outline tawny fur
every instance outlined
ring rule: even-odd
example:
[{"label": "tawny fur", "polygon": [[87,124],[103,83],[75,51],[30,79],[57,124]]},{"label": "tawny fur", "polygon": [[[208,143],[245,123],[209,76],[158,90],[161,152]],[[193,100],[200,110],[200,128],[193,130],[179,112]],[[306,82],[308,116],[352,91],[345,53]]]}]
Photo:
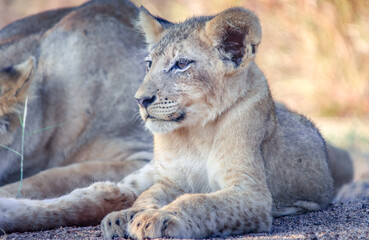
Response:
[{"label": "tawny fur", "polygon": [[[130,2],[113,0],[95,0],[80,7],[56,10],[39,14],[16,22],[0,31],[1,57],[0,68],[14,66],[3,70],[0,76],[2,92],[9,86],[12,102],[0,100],[5,110],[0,118],[0,143],[15,149],[20,150],[20,127],[18,113],[22,114],[25,97],[29,97],[24,173],[27,178],[23,182],[21,197],[47,200],[14,199],[18,189],[19,181],[0,188],[0,195],[7,198],[0,198],[0,229],[10,232],[46,229],[60,226],[96,224],[109,212],[129,208],[136,197],[155,183],[153,188],[163,193],[165,205],[181,195],[174,207],[184,208],[189,201],[193,202],[187,212],[181,210],[176,221],[166,223],[175,223],[170,234],[177,236],[203,236],[202,218],[212,219],[209,223],[220,227],[217,231],[208,230],[207,235],[225,235],[248,231],[267,230],[270,224],[270,188],[275,203],[273,212],[281,215],[319,209],[321,205],[299,201],[306,196],[315,197],[314,183],[301,199],[294,191],[306,185],[304,173],[301,182],[292,180],[300,177],[293,171],[302,164],[289,165],[273,179],[260,168],[265,157],[254,156],[250,148],[244,149],[245,155],[240,159],[238,145],[248,145],[251,139],[257,144],[258,135],[237,139],[236,135],[245,136],[243,129],[250,120],[258,123],[267,111],[273,112],[265,79],[252,61],[260,36],[251,34],[246,40],[256,46],[246,46],[245,56],[240,65],[241,73],[235,73],[233,63],[220,62],[218,58],[230,58],[229,53],[219,48],[219,52],[198,55],[205,60],[197,61],[196,75],[190,75],[181,83],[174,84],[166,79],[157,79],[153,84],[146,80],[141,89],[154,87],[158,83],[163,96],[155,104],[155,114],[161,118],[180,117],[183,112],[175,112],[169,117],[168,112],[178,108],[178,102],[184,103],[188,112],[180,128],[175,124],[157,125],[147,122],[146,126],[163,132],[174,131],[166,137],[156,136],[156,156],[166,162],[164,166],[156,161],[146,164],[151,157],[151,140],[137,120],[133,97],[143,77],[144,70],[140,67],[144,50],[141,37],[131,28],[131,18],[135,17],[136,9]],[[229,21],[214,21],[213,25],[207,25],[207,35],[203,30],[203,25],[213,17],[198,18],[181,25],[181,35],[169,29],[175,25],[167,21],[156,22],[148,12],[143,10],[141,14],[141,30],[145,31],[150,50],[163,38],[172,45],[166,51],[167,45],[162,43],[163,51],[154,51],[153,56],[163,60],[163,65],[153,65],[159,71],[168,69],[179,51],[172,46],[178,43],[196,55],[212,44],[219,44],[222,34],[214,31]],[[8,150],[0,149],[0,179],[2,185],[19,179],[19,158]],[[264,93],[268,100],[259,104],[260,114],[253,112],[254,105],[247,99],[235,116],[234,100],[246,89],[257,97]],[[140,211],[144,208],[156,209],[148,192],[142,195],[132,211],[128,211],[122,216],[131,217],[128,213]],[[114,225],[122,214],[109,215],[116,232],[103,227],[108,236],[129,234],[126,228]],[[292,183],[287,195],[277,197],[275,192],[287,190],[266,187],[265,178],[269,186],[276,178],[285,184]],[[242,190],[235,195],[228,187],[244,173],[252,186],[237,186]],[[277,110],[277,118],[297,122],[304,119],[287,111]],[[223,70],[227,72],[225,80],[235,78],[234,82],[221,82],[216,85],[211,80]],[[240,89],[237,79],[241,78],[258,80],[258,84],[249,86],[249,82],[245,82]],[[234,205],[218,206],[218,199],[225,195]],[[269,132],[281,132],[285,127],[267,123]],[[204,161],[207,155],[227,159],[227,163],[212,161]],[[241,219],[232,218],[240,209],[251,210]],[[166,219],[168,206],[165,211],[154,211],[156,219]],[[215,221],[213,216],[230,217],[229,224]],[[255,159],[255,166],[245,168],[244,156],[249,156],[248,161]],[[225,188],[214,196],[209,203],[206,193]],[[253,188],[258,194],[250,193],[251,198],[245,198],[243,190]],[[342,165],[330,159],[331,170],[336,171]],[[162,182],[156,175],[164,172],[167,176]],[[240,17],[230,11],[229,20]],[[260,34],[260,28],[255,28],[249,33]],[[97,181],[104,181],[85,188],[80,188]],[[223,149],[224,141],[229,145],[233,148]],[[136,235],[143,237],[139,229],[134,229]],[[191,223],[191,231],[182,221]],[[208,138],[216,139],[216,144],[210,143]],[[121,182],[112,183],[107,180],[116,182],[128,174]],[[198,42],[202,44],[198,50],[195,46]],[[36,131],[50,126],[47,131]],[[241,72],[247,68],[247,77]],[[157,166],[168,167],[159,171]],[[253,184],[251,179],[257,180],[259,184]],[[221,175],[225,168],[227,177]],[[148,73],[154,77],[161,74]],[[148,212],[142,219],[152,215]],[[204,71],[216,69],[213,73]],[[197,81],[193,81],[193,76],[198,77]]]},{"label": "tawny fur", "polygon": [[140,112],[146,126],[154,135],[154,150],[155,180],[153,186],[141,194],[130,209],[109,214],[102,222],[102,228],[106,237],[161,238],[202,238],[242,234],[249,232],[270,232],[273,217],[324,209],[333,198],[333,182],[327,162],[326,145],[319,132],[311,122],[304,117],[293,112],[275,108],[265,77],[254,62],[257,48],[261,41],[261,29],[258,18],[251,11],[240,8],[232,8],[212,17],[197,17],[178,24],[172,24],[154,17],[145,9],[141,8],[138,26],[144,31],[149,47],[147,75],[135,96],[140,105]]}]

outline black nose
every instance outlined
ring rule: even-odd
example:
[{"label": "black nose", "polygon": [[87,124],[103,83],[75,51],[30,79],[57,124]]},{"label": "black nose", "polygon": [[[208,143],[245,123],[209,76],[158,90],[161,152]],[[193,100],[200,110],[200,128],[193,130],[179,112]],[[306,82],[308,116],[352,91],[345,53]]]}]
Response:
[{"label": "black nose", "polygon": [[156,100],[156,96],[155,95],[151,97],[145,97],[138,99],[136,97],[136,100],[138,103],[140,105],[145,108],[146,108],[150,105]]}]

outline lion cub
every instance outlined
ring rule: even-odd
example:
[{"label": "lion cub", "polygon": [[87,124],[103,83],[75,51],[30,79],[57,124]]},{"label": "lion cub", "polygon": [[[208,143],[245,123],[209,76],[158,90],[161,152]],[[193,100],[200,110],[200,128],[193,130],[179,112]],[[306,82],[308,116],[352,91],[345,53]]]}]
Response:
[{"label": "lion cub", "polygon": [[269,232],[272,225],[272,217],[318,210],[326,207],[333,195],[333,182],[328,168],[325,142],[313,124],[303,116],[280,109],[276,110],[265,77],[253,60],[261,40],[261,28],[257,15],[243,8],[232,8],[210,17],[195,17],[178,24],[153,16],[145,9],[141,7],[138,25],[145,34],[150,53],[147,57],[147,75],[135,96],[140,106],[140,113],[148,129],[154,133],[154,145],[155,183],[138,197],[132,208],[109,214],[101,224],[106,237],[127,236],[140,239],[168,237],[179,238],[200,238],[241,234],[249,232]]}]

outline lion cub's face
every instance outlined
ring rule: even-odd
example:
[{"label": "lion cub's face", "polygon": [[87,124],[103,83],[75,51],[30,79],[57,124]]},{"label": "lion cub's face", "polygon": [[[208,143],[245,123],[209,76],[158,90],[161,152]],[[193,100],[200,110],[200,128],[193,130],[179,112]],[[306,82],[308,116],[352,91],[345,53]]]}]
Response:
[{"label": "lion cub's face", "polygon": [[[166,133],[182,127],[203,124],[216,117],[219,113],[218,108],[227,94],[225,88],[227,78],[240,72],[247,67],[249,60],[253,58],[256,48],[260,41],[261,36],[257,19],[251,12],[239,9],[232,10],[240,14],[235,17],[231,13],[224,12],[215,17],[206,17],[190,19],[183,23],[174,24],[162,19],[153,17],[146,9],[141,9],[140,16],[140,23],[149,44],[150,52],[145,61],[147,65],[147,72],[143,83],[135,95],[140,107],[140,115],[146,123],[146,127],[155,133]],[[233,25],[224,25],[224,20],[231,18],[239,22],[240,17],[256,19],[256,26],[253,30],[253,21],[246,26],[240,25],[240,29],[232,29]],[[245,33],[256,32],[255,37],[249,39]]]},{"label": "lion cub's face", "polygon": [[177,38],[179,35],[186,34],[172,29],[171,36],[167,36],[169,41],[162,43],[153,50],[146,59],[147,71],[144,82],[135,95],[140,104],[140,113],[145,122],[147,127],[152,131],[158,133],[168,132],[182,126],[196,124],[200,123],[202,119],[207,118],[207,114],[211,108],[210,102],[214,92],[216,74],[224,74],[216,68],[219,60],[215,58],[207,45],[202,44],[198,36],[190,35],[182,39]]}]

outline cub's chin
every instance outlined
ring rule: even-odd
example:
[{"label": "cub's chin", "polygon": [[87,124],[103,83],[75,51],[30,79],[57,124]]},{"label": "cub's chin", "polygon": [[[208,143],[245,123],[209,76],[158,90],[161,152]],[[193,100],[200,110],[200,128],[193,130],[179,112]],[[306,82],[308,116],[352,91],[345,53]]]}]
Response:
[{"label": "cub's chin", "polygon": [[147,120],[146,118],[145,124],[146,128],[152,132],[154,134],[166,134],[179,128],[181,124],[179,122],[171,121],[156,119],[148,118]]}]

